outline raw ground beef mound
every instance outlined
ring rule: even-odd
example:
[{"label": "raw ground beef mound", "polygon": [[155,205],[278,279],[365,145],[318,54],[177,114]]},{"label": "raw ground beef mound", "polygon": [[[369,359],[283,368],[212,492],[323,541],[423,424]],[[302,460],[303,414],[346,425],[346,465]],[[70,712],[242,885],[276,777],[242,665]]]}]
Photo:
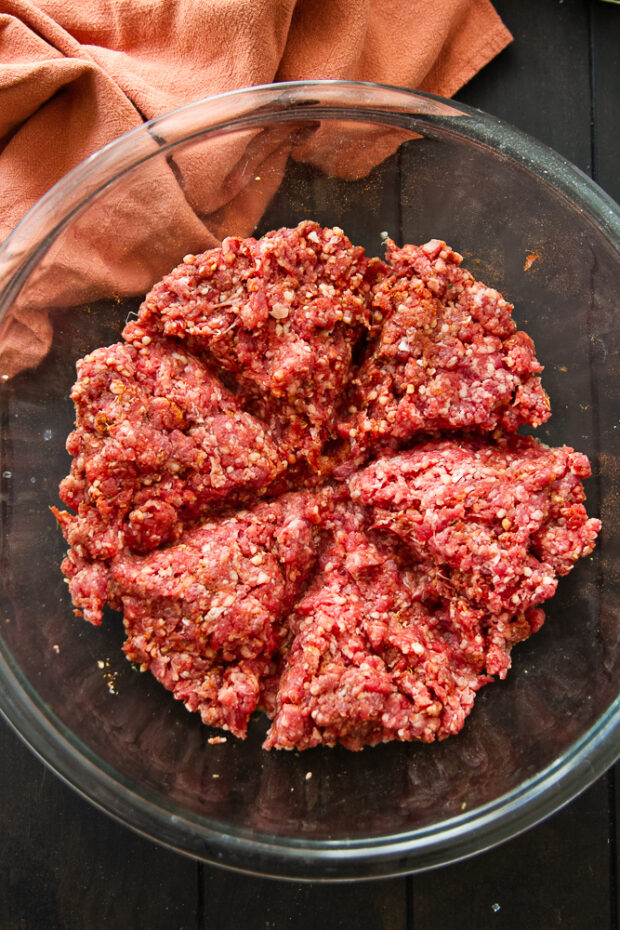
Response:
[{"label": "raw ground beef mound", "polygon": [[512,646],[539,629],[545,617],[540,605],[555,593],[558,578],[593,549],[600,522],[587,516],[582,481],[591,473],[587,457],[566,447],[554,449],[514,433],[520,425],[538,426],[550,415],[532,340],[514,327],[511,305],[460,267],[461,257],[440,241],[399,249],[388,239],[387,262],[368,258],[338,230],[307,221],[256,240],[231,238],[204,255],[190,256],[147,295],[136,320],[126,325],[121,342],[82,358],[72,393],[77,423],[66,444],[73,464],[59,491],[69,511],[52,508],[71,547],[62,565],[76,611],[97,625],[106,604],[123,613],[126,657],[154,676],[205,723],[244,737],[252,712],[262,709],[273,720],[264,747],[288,750],[340,743],[353,750],[393,739],[431,741],[460,732],[479,688],[508,671]]},{"label": "raw ground beef mound", "polygon": [[287,633],[284,623],[316,561],[319,510],[315,497],[303,493],[287,495],[272,503],[260,505],[253,512],[240,512],[234,517],[188,530],[176,545],[144,556],[126,555],[113,562],[108,582],[108,600],[122,609],[127,637],[124,649],[129,659],[150,670],[190,711],[199,711],[205,723],[226,728],[238,736],[244,736],[251,713],[259,706],[271,710],[278,651]]},{"label": "raw ground beef mound", "polygon": [[433,597],[425,577],[414,564],[402,559],[392,541],[371,531],[361,510],[349,502],[336,508],[330,521],[331,538],[321,554],[313,583],[289,619],[289,636],[293,640],[283,648],[284,668],[277,693],[275,717],[265,744],[266,748],[304,749],[321,744],[332,746],[338,742],[353,750],[394,739],[431,741],[460,731],[472,706],[476,689],[492,679],[485,673],[483,615],[455,597],[450,601]]},{"label": "raw ground beef mound", "polygon": [[385,263],[365,257],[363,248],[353,246],[340,229],[324,229],[309,220],[295,228],[271,232],[259,240],[228,237],[219,248],[199,256],[187,255],[184,262],[151,290],[140,309],[138,321],[128,324],[123,334],[127,341],[140,345],[145,334],[172,336],[206,357],[225,382],[232,384],[244,407],[265,421],[291,465],[299,460],[320,471],[320,449],[334,432],[336,405],[349,380],[353,347],[370,325],[370,290]]},{"label": "raw ground beef mound", "polygon": [[353,499],[367,505],[372,525],[396,535],[409,549],[437,593],[448,597],[455,592],[467,598],[470,603],[498,614],[524,610],[554,595],[558,576],[568,573],[576,560],[593,550],[599,521],[586,518],[582,479],[591,475],[587,457],[566,447],[551,449],[528,437],[512,436],[493,443],[476,440],[430,442],[389,458],[378,460],[352,477],[349,483]]},{"label": "raw ground beef mound", "polygon": [[287,465],[261,422],[242,410],[236,398],[202,364],[177,345],[144,337],[140,348],[121,343],[95,351],[77,363],[78,379],[70,393],[76,409],[76,428],[67,440],[67,449],[73,457],[70,474],[60,485],[59,496],[75,513],[55,511],[66,538],[78,555],[95,560],[110,560],[126,547],[142,553],[178,539],[185,525],[192,523],[219,503],[231,504],[262,492]]},{"label": "raw ground beef mound", "polygon": [[477,281],[459,265],[463,258],[437,239],[419,247],[408,245],[399,250],[391,240],[387,240],[387,258],[391,269],[375,283],[372,300],[374,318],[382,321],[374,342],[370,345],[366,360],[352,382],[350,415],[340,430],[351,438],[352,452],[393,449],[422,433],[471,429],[491,432],[498,427],[512,431],[525,423],[536,427],[548,419],[551,405],[538,377],[543,368],[536,359],[532,341],[526,333],[517,330],[511,315],[513,308],[498,292]]}]

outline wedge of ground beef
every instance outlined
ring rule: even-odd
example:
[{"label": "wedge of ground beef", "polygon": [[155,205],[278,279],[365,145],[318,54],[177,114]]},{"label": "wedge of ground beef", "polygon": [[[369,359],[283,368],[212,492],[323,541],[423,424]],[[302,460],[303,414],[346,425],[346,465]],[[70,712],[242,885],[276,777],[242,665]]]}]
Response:
[{"label": "wedge of ground beef", "polygon": [[60,499],[76,512],[55,511],[66,538],[79,556],[95,560],[108,560],[126,548],[143,553],[178,539],[183,529],[218,504],[231,504],[264,493],[277,474],[288,467],[260,421],[241,409],[237,400],[201,362],[170,342],[154,341],[146,337],[140,348],[122,343],[95,351],[78,363],[78,379],[71,394],[76,410],[76,428],[68,438],[67,449],[73,457],[70,475],[60,484]]},{"label": "wedge of ground beef", "polygon": [[517,329],[512,317],[513,307],[496,291],[475,280],[461,265],[462,258],[442,241],[434,240],[419,247],[407,245],[399,249],[388,239],[387,258],[391,269],[377,280],[373,289],[372,303],[378,334],[351,387],[349,417],[341,424],[341,435],[350,437],[353,454],[359,456],[360,451],[397,448],[422,433],[471,429],[490,432],[497,428],[513,431],[523,424],[538,426],[550,416],[550,404],[539,377],[541,370],[530,336]]},{"label": "wedge of ground beef", "polygon": [[[270,676],[275,673],[278,650],[286,634],[285,619],[305,587],[315,561],[322,510],[330,504],[328,492],[315,496],[304,493],[286,495],[274,502],[187,530],[174,545],[143,555],[124,551],[109,562],[103,574],[101,563],[65,564],[75,602],[86,611],[96,600],[100,609],[104,600],[122,611],[127,638],[124,649],[129,659],[150,671],[190,709],[199,711],[204,721],[243,736],[250,715],[260,703],[269,705]],[[264,701],[260,700],[264,689],[268,693]]]},{"label": "wedge of ground beef", "polygon": [[341,744],[352,750],[390,740],[440,740],[461,730],[480,687],[508,672],[513,645],[537,631],[545,619],[542,606],[577,560],[592,551],[601,521],[587,518],[582,481],[591,474],[587,457],[566,447],[554,449],[514,433],[521,424],[540,425],[550,414],[532,341],[513,324],[511,304],[463,270],[460,257],[441,241],[399,249],[388,240],[388,263],[368,258],[338,230],[306,222],[256,239],[225,239],[220,249],[189,257],[147,295],[136,321],[126,324],[122,341],[80,360],[73,392],[77,421],[66,445],[74,460],[59,493],[68,510],[52,508],[70,547],[62,566],[76,612],[98,625],[106,604],[124,615],[126,657],[154,676],[205,723],[244,737],[252,712],[262,709],[272,720],[264,747],[290,750]]},{"label": "wedge of ground beef", "polygon": [[459,731],[473,705],[475,691],[491,679],[485,672],[485,642],[481,611],[472,610],[465,602],[428,600],[428,584],[416,565],[402,560],[390,541],[364,528],[365,520],[355,508],[341,507],[331,522],[333,535],[321,558],[313,586],[297,605],[288,625],[294,640],[287,651],[276,699],[276,714],[265,743],[265,748],[298,749],[340,743],[353,750],[393,739],[431,741]]},{"label": "wedge of ground beef", "polygon": [[505,614],[507,619],[550,598],[556,590],[557,576],[567,574],[578,559],[592,552],[601,521],[587,518],[582,480],[591,474],[587,457],[567,447],[552,449],[530,437],[512,436],[498,440],[443,440],[429,442],[397,455],[379,459],[353,476],[349,483],[353,499],[368,506],[372,525],[396,535],[407,546],[441,596],[460,596],[494,614]]},{"label": "wedge of ground beef", "polygon": [[197,256],[191,255],[148,294],[139,311],[139,319],[125,327],[124,339],[138,345],[146,335],[162,334],[182,341],[198,354],[205,354],[235,389],[247,408],[265,421],[292,465],[300,458],[318,469],[320,448],[336,431],[336,406],[349,380],[352,348],[370,325],[369,295],[372,285],[384,266],[380,259],[367,259],[362,248],[353,246],[340,228],[325,229],[308,220],[293,228],[271,232],[259,240],[227,237],[221,247]]}]

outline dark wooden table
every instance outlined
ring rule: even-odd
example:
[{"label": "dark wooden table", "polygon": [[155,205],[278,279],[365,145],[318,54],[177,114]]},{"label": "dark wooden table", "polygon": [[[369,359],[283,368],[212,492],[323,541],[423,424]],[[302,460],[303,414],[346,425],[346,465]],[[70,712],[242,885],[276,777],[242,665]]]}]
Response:
[{"label": "dark wooden table", "polygon": [[[90,806],[51,774],[20,742],[4,723],[0,723],[0,930],[278,930],[282,928],[368,928],[372,930],[454,930],[518,930],[607,930],[618,926],[617,792],[613,770],[567,807],[527,833],[469,861],[413,877],[358,884],[321,886],[280,882],[242,876],[198,864],[139,837]],[[496,6],[516,40],[459,94],[458,99],[501,117],[556,149],[589,174],[614,198],[620,201],[620,7],[597,0],[496,0]]]}]

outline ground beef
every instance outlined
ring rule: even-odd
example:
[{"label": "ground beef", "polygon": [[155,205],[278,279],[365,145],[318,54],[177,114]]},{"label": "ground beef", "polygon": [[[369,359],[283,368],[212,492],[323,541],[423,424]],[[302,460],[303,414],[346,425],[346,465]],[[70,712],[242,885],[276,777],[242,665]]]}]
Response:
[{"label": "ground beef", "polygon": [[353,499],[367,505],[372,526],[386,530],[403,540],[440,595],[464,597],[473,605],[508,618],[550,598],[557,588],[557,575],[567,574],[578,559],[592,552],[601,521],[587,518],[582,480],[591,474],[587,458],[567,447],[551,449],[529,437],[511,436],[495,442],[481,440],[429,442],[393,457],[379,459],[352,477],[349,482]]},{"label": "ground beef", "polygon": [[125,547],[142,553],[176,540],[184,528],[219,503],[231,504],[265,491],[277,474],[288,467],[260,421],[241,409],[237,400],[201,362],[176,345],[144,338],[141,348],[121,343],[94,352],[78,362],[78,379],[71,394],[76,410],[76,428],[68,438],[67,449],[73,457],[70,475],[60,484],[60,499],[76,512],[56,512],[68,542],[79,556],[96,560],[109,560]]},{"label": "ground beef", "polygon": [[388,240],[388,264],[368,258],[339,231],[305,221],[294,230],[278,230],[258,240],[225,239],[221,248],[187,259],[150,292],[121,342],[81,359],[75,388],[76,426],[66,445],[74,460],[59,492],[69,511],[53,510],[71,547],[62,565],[76,611],[97,625],[106,604],[123,613],[128,658],[155,677],[204,722],[244,737],[251,714],[261,708],[272,720],[265,748],[298,749],[340,743],[353,750],[387,740],[439,740],[462,729],[478,688],[508,672],[513,645],[535,632],[545,620],[541,606],[578,558],[591,552],[601,523],[586,516],[582,482],[591,473],[586,457],[566,447],[553,449],[513,433],[521,424],[538,425],[550,414],[531,340],[513,325],[511,305],[460,267],[460,257],[440,241],[398,249]]},{"label": "ground beef", "polygon": [[139,311],[139,320],[126,326],[123,338],[139,345],[144,338],[158,334],[174,337],[211,361],[226,380],[233,384],[245,407],[258,415],[268,426],[293,465],[299,457],[318,469],[321,445],[336,432],[335,412],[338,400],[348,382],[353,347],[369,325],[369,295],[372,284],[385,265],[377,259],[367,259],[362,248],[353,246],[340,229],[325,229],[308,220],[294,229],[275,230],[259,240],[228,237],[220,247],[198,256],[191,255],[148,294]]},{"label": "ground beef", "polygon": [[315,582],[289,619],[289,632],[295,637],[285,653],[284,668],[276,698],[276,714],[264,748],[304,749],[321,744],[331,746],[339,742],[351,750],[394,739],[430,741],[459,732],[473,704],[475,691],[492,679],[485,673],[485,642],[482,612],[473,610],[463,601],[428,600],[428,584],[415,565],[404,563],[388,540],[375,537],[354,507],[342,507],[331,522],[332,541],[321,556]]},{"label": "ground beef", "polygon": [[528,335],[516,329],[510,304],[496,291],[477,281],[459,265],[463,258],[438,239],[419,247],[407,245],[400,250],[388,239],[389,272],[379,278],[373,289],[372,304],[378,335],[352,385],[349,415],[341,425],[341,435],[350,438],[353,455],[359,457],[360,451],[394,449],[421,433],[473,429],[490,432],[498,427],[512,431],[524,424],[538,426],[550,416],[550,404],[539,378],[542,368],[535,356],[533,343]]},{"label": "ground beef", "polygon": [[[186,531],[174,545],[144,555],[122,552],[106,564],[75,561],[71,553],[64,565],[74,602],[83,609],[88,619],[98,618],[104,601],[123,611],[127,639],[124,648],[130,660],[149,670],[191,710],[198,710],[206,723],[225,727],[237,735],[244,734],[248,719],[261,699],[262,681],[275,673],[275,656],[286,634],[283,622],[306,585],[316,558],[322,513],[329,505],[330,493],[311,495],[301,492],[237,513],[234,517],[206,523]],[[239,685],[239,696],[229,689],[231,680]]]},{"label": "ground beef", "polygon": [[244,735],[250,715],[260,705],[269,707],[270,698],[261,699],[263,690],[269,692],[276,669],[276,654],[286,634],[284,621],[304,587],[315,561],[318,509],[314,499],[300,493],[259,507],[253,512],[188,531],[174,547],[144,557],[124,556],[112,563],[111,579],[112,601],[119,603],[123,611],[127,638],[124,649],[129,659],[148,669],[192,711],[199,711],[205,723],[226,728],[236,735]]}]

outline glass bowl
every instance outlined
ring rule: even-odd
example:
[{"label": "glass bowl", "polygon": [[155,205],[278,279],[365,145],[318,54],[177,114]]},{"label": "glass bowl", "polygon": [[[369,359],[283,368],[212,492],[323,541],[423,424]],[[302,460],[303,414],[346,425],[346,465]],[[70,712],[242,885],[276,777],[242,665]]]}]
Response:
[{"label": "glass bowl", "polygon": [[[620,212],[587,177],[553,152],[488,115],[438,98],[370,84],[317,82],[259,87],[189,104],[120,138],[73,170],[36,205],[0,249],[1,530],[0,705],[9,722],[44,761],[84,796],[129,826],[179,851],[231,868],[294,879],[348,879],[393,875],[448,863],[494,845],[539,821],[581,791],[615,761],[620,743],[618,687],[620,470],[619,342],[616,310],[620,279]],[[304,217],[340,227],[371,254],[381,254],[382,231],[400,243],[442,238],[464,255],[466,268],[515,303],[515,319],[534,337],[555,415],[538,434],[544,442],[572,445],[590,455],[594,471],[587,485],[590,514],[602,516],[604,528],[597,550],[561,582],[542,631],[515,649],[509,679],[482,689],[462,734],[435,745],[389,744],[355,754],[340,748],[281,754],[260,749],[267,722],[257,714],[246,740],[210,745],[211,732],[147,675],[138,675],[121,654],[122,630],[118,615],[110,613],[98,630],[75,617],[59,567],[66,546],[49,509],[70,463],[63,444],[74,420],[69,394],[77,359],[95,347],[113,342],[143,293],[188,252],[203,250],[221,236],[294,225]]]}]

